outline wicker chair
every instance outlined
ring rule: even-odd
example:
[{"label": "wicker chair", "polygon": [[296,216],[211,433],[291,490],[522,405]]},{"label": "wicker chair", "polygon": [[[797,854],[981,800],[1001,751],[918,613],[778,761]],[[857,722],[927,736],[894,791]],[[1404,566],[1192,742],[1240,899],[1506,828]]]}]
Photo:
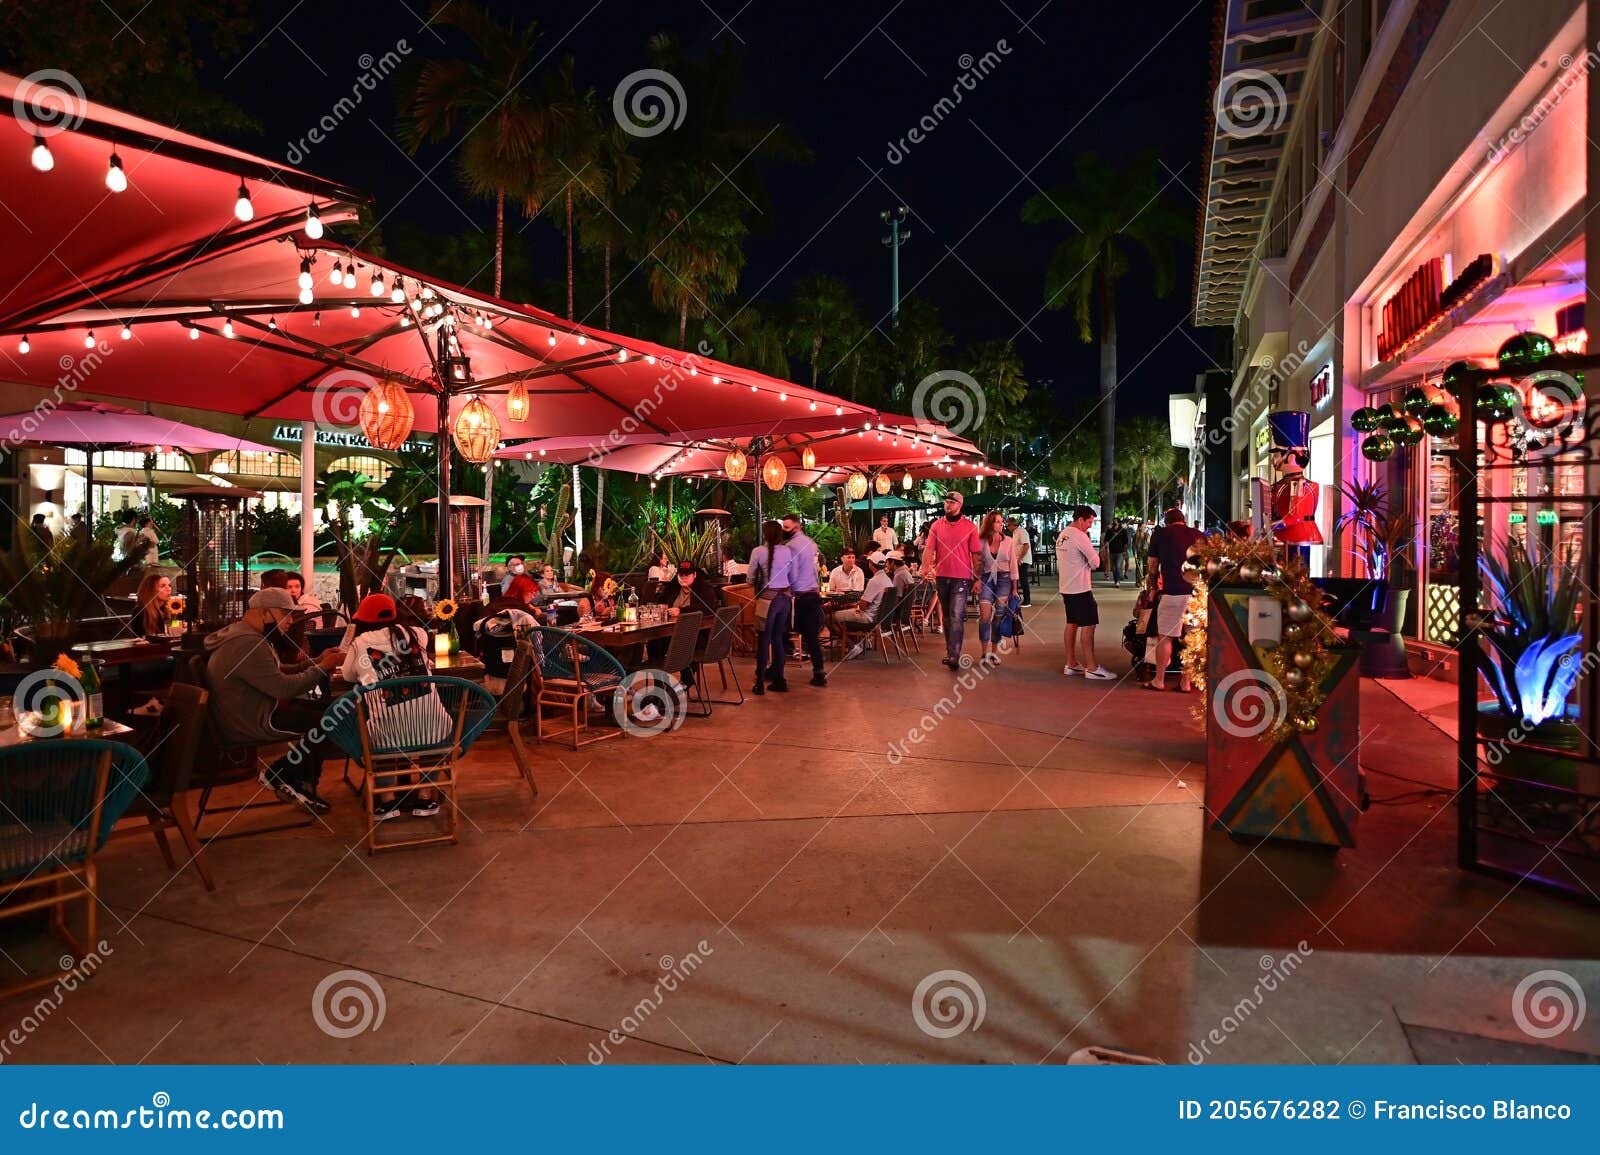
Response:
[{"label": "wicker chair", "polygon": [[[145,818],[169,870],[179,869],[165,831],[176,828],[190,857],[185,865],[192,864],[208,892],[217,889],[185,797],[191,786],[193,768],[207,725],[206,711],[209,695],[205,690],[189,683],[176,683],[170,688],[160,719],[149,783],[131,802],[126,816]],[[142,833],[136,827],[116,832],[117,838]]]},{"label": "wicker chair", "polygon": [[[536,725],[539,740],[567,733],[574,749],[593,742],[622,735],[624,731],[615,725],[597,729],[590,725],[588,715],[591,701],[609,700],[622,685],[626,672],[614,656],[603,648],[578,634],[552,627],[535,627],[543,654],[540,664],[540,687],[535,697]],[[570,725],[547,732],[544,711],[546,705],[570,712]]]},{"label": "wicker chair", "polygon": [[[710,717],[713,704],[742,705],[745,699],[737,674],[737,668],[731,659],[738,622],[743,608],[738,606],[726,606],[714,611],[714,622],[711,630],[695,656],[695,672],[693,700],[703,707],[703,711],[691,708],[688,715],[698,717]],[[707,665],[714,665],[718,671],[722,690],[726,691],[730,673],[738,695],[738,699],[712,699],[706,684],[706,669]]]},{"label": "wicker chair", "polygon": [[[331,704],[323,720],[330,723],[327,738],[363,767],[363,792],[367,821],[365,840],[369,856],[380,850],[459,841],[459,811],[456,795],[458,762],[493,719],[498,704],[485,688],[461,679],[430,675],[385,680],[353,690]],[[425,786],[441,795],[445,817],[444,830],[381,842],[376,835],[380,825],[375,813],[378,802]]]},{"label": "wicker chair", "polygon": [[736,651],[742,654],[754,654],[758,633],[755,616],[755,588],[747,582],[727,584],[723,587],[722,594],[725,605],[738,611],[734,639]]},{"label": "wicker chair", "polygon": [[[0,749],[0,918],[12,918],[47,909],[50,929],[74,950],[74,967],[0,987],[0,997],[55,984],[69,975],[87,979],[94,969],[87,956],[95,949],[98,905],[95,853],[149,778],[143,755],[123,744],[96,738],[28,742]],[[81,941],[67,928],[67,904],[82,901],[86,908],[86,935]]]}]

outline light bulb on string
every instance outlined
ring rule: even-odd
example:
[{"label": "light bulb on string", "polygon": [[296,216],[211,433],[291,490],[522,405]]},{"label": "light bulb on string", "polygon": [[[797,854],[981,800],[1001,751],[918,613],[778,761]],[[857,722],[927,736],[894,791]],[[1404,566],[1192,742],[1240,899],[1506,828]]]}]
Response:
[{"label": "light bulb on string", "polygon": [[343,279],[343,287],[353,290],[356,286],[355,263],[351,261],[351,264],[346,268]]},{"label": "light bulb on string", "polygon": [[557,342],[556,336],[553,330],[548,334],[547,343],[550,347],[554,347]]},{"label": "light bulb on string", "polygon": [[308,289],[312,287],[313,281],[311,270],[311,262],[309,258],[303,258],[301,262],[297,280],[299,287],[303,289]]},{"label": "light bulb on string", "polygon": [[231,319],[226,319],[223,328],[223,334],[225,338],[233,339],[235,335]]},{"label": "light bulb on string", "polygon": [[131,326],[124,322],[120,332],[121,339],[126,340],[131,339],[132,333]]},{"label": "light bulb on string", "polygon": [[254,209],[247,189],[242,179],[234,207],[234,214],[239,221],[248,222],[254,218]]},{"label": "light bulb on string", "polygon": [[350,313],[353,318],[359,318],[361,314],[358,306],[352,305],[351,308]]},{"label": "light bulb on string", "polygon": [[300,288],[298,299],[301,304],[311,304],[314,298],[312,289],[308,287]]},{"label": "light bulb on string", "polygon": [[390,293],[390,299],[393,304],[405,304],[405,293],[400,279],[397,275],[392,283]]},{"label": "light bulb on string", "polygon": [[86,331],[84,339],[84,345],[85,349],[93,349],[95,345],[95,340],[93,330],[91,329]]},{"label": "light bulb on string", "polygon": [[198,327],[192,324],[189,330],[189,336],[191,340],[198,340],[200,335]]},{"label": "light bulb on string", "polygon": [[371,279],[369,287],[369,294],[373,297],[380,297],[384,295],[384,285],[381,272],[375,270]]},{"label": "light bulb on string", "polygon": [[275,316],[269,317],[269,330],[276,332],[278,328]]},{"label": "light bulb on string", "polygon": [[410,301],[410,307],[413,312],[420,312],[422,308],[422,302],[420,297],[413,297]]},{"label": "light bulb on string", "polygon": [[656,359],[654,355],[646,355],[646,358],[645,358],[647,365],[653,365],[656,363]]},{"label": "light bulb on string", "polygon": [[128,186],[128,180],[119,155],[113,150],[109,158],[105,181],[107,189],[114,193],[120,193],[126,190]]},{"label": "light bulb on string", "polygon": [[577,338],[577,344],[581,347],[586,345],[586,338],[583,334],[579,334]]},{"label": "light bulb on string", "polygon": [[619,363],[625,363],[629,357],[626,349],[619,349],[617,359]]},{"label": "light bulb on string", "polygon": [[307,237],[314,240],[322,238],[324,231],[323,226],[317,207],[313,204],[308,207],[306,221],[304,227],[304,232]]},{"label": "light bulb on string", "polygon": [[337,285],[342,285],[343,277],[342,263],[337,261],[334,264],[330,273],[330,283]]},{"label": "light bulb on string", "polygon": [[54,166],[54,159],[43,137],[37,133],[35,133],[31,159],[32,166],[39,172],[50,172]]},{"label": "light bulb on string", "polygon": [[23,334],[18,346],[18,353],[24,355],[29,353],[31,346],[27,335]]}]

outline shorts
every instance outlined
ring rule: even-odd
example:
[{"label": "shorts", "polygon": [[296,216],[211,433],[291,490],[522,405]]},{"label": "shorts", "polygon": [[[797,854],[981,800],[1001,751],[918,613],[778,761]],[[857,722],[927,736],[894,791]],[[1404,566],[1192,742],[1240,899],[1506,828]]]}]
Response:
[{"label": "shorts", "polygon": [[1098,608],[1093,592],[1086,592],[1073,594],[1065,593],[1061,595],[1065,605],[1068,624],[1083,627],[1099,625]]},{"label": "shorts", "polygon": [[1162,594],[1159,599],[1156,612],[1159,636],[1175,638],[1182,636],[1184,616],[1189,598],[1187,594]]}]

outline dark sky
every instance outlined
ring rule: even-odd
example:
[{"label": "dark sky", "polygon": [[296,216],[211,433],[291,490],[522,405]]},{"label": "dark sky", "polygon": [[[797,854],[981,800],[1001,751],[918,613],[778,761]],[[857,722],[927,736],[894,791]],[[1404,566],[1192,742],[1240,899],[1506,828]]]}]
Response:
[{"label": "dark sky", "polygon": [[[562,4],[492,4],[497,12],[537,20],[554,57],[576,55],[579,81],[608,99],[623,76],[646,65],[645,42],[656,31],[672,31],[691,55],[733,42],[744,61],[739,111],[755,122],[781,122],[811,146],[816,163],[768,170],[773,220],[750,244],[742,291],[761,300],[782,299],[796,276],[825,272],[845,278],[874,319],[888,312],[889,260],[878,212],[899,203],[909,207],[915,234],[902,251],[902,287],[937,304],[961,342],[1012,336],[1034,379],[1051,379],[1066,402],[1095,392],[1097,354],[1078,341],[1067,313],[1041,311],[1044,267],[1061,230],[1020,223],[1020,206],[1034,191],[1066,180],[1076,153],[1092,150],[1113,161],[1150,147],[1172,171],[1171,196],[1188,211],[1197,211],[1212,0],[1051,0],[990,0],[974,5],[916,0],[816,4],[766,0],[673,1],[580,0]],[[260,4],[248,54],[205,78],[263,122],[263,138],[239,142],[278,159],[351,86],[366,54],[379,57],[403,37],[417,56],[448,51],[421,20],[429,0]],[[386,85],[301,166],[371,191],[388,220],[453,229],[467,224],[448,200],[458,193],[448,165],[433,171],[430,184],[394,144],[394,93]],[[1166,299],[1156,299],[1142,264],[1125,283],[1119,313],[1123,412],[1165,413],[1167,393],[1188,388],[1207,361],[1208,338],[1187,325],[1193,254],[1187,247],[1177,257],[1178,286]],[[966,72],[962,59],[994,51],[1001,60],[924,141],[896,164],[886,154]],[[524,236],[540,276],[555,276],[561,259],[555,231],[537,225]],[[489,228],[493,208],[464,200],[467,215]]]}]

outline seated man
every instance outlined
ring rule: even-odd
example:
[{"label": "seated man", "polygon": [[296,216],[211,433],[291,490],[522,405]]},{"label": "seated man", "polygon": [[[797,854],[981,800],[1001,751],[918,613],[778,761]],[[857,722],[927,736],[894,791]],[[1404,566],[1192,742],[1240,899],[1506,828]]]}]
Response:
[{"label": "seated man", "polygon": [[340,649],[325,650],[314,662],[280,663],[275,649],[296,612],[296,604],[284,588],[267,588],[254,593],[241,620],[206,637],[206,680],[210,695],[210,718],[224,743],[243,745],[291,742],[288,752],[259,774],[260,783],[314,814],[326,813],[330,806],[316,791],[323,761],[327,754],[321,718],[329,699],[316,702],[301,697],[314,688],[327,688],[330,671],[342,665],[346,654]]},{"label": "seated man", "polygon": [[908,568],[902,550],[892,550],[886,555],[887,571],[899,596],[904,597],[914,583],[914,579]]},{"label": "seated man", "polygon": [[502,596],[513,599],[525,605],[541,592],[541,583],[525,572],[513,573],[503,589]]},{"label": "seated man", "polygon": [[525,559],[522,555],[508,555],[506,562],[506,567],[500,583],[500,594],[507,593],[515,577],[525,574],[526,570]]},{"label": "seated man", "polygon": [[[893,579],[886,571],[878,568],[869,558],[868,565],[871,576],[866,582],[861,599],[853,606],[839,610],[832,617],[832,623],[836,628],[847,625],[861,628],[869,628],[874,624],[884,593],[893,587]],[[846,656],[850,658],[860,656],[864,646],[859,642]]]},{"label": "seated man", "polygon": [[710,615],[720,604],[720,593],[693,562],[684,561],[677,564],[674,579],[663,583],[655,599],[656,603],[669,607],[671,617],[676,618],[682,611],[699,611]]},{"label": "seated man", "polygon": [[862,592],[865,584],[865,573],[856,565],[856,556],[853,549],[846,547],[841,557],[841,564],[829,574],[826,592],[830,595],[853,592]]}]

